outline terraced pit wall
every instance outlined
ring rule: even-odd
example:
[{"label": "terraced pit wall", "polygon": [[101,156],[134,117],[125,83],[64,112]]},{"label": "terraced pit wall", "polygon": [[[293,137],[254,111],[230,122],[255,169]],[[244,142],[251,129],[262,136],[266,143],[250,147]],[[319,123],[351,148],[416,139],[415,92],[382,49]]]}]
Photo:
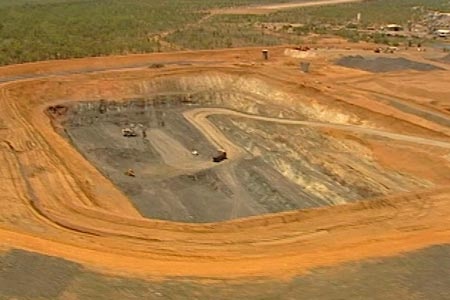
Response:
[{"label": "terraced pit wall", "polygon": [[[257,78],[210,73],[192,76],[162,77],[134,85],[140,97],[115,101],[105,100],[85,101],[70,105],[67,112],[51,114],[64,128],[60,132],[104,175],[129,197],[135,207],[144,217],[185,222],[214,222],[297,209],[341,204],[402,191],[408,191],[430,186],[432,183],[405,173],[386,169],[378,164],[370,148],[363,140],[368,137],[337,133],[305,126],[279,124],[223,114],[212,115],[207,119],[230,141],[243,151],[244,155],[232,158],[221,164],[212,164],[211,159],[217,148],[199,130],[184,117],[184,113],[198,108],[227,109],[262,116],[344,124],[362,124],[356,108],[344,110],[340,107],[326,106],[321,103],[321,96],[305,88],[304,95],[293,95],[279,90]],[[140,123],[139,137],[127,138],[122,136],[121,129]],[[137,177],[126,177],[123,172],[129,169],[135,170]],[[366,124],[377,127],[376,116]],[[146,128],[146,138],[142,136],[141,128]],[[198,157],[191,154],[194,150],[199,152]]]}]

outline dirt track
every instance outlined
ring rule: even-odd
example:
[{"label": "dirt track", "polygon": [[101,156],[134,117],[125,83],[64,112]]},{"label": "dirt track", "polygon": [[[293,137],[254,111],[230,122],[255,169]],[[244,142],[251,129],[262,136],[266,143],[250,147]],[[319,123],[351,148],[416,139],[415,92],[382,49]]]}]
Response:
[{"label": "dirt track", "polygon": [[363,0],[312,0],[314,1],[306,0],[301,1],[294,1],[296,2],[278,4],[258,5],[246,7],[239,7],[228,9],[217,10],[213,13],[220,14],[260,14],[267,13],[279,10],[296,8],[305,7],[318,6],[331,5],[335,5],[347,3],[359,2]]},{"label": "dirt track", "polygon": [[358,133],[363,134],[373,135],[399,141],[434,146],[446,148],[450,148],[450,143],[433,139],[428,139],[409,135],[405,135],[358,126],[350,125],[335,124],[283,119],[265,117],[247,114],[224,109],[201,108],[188,111],[183,115],[198,127],[217,147],[227,149],[232,149],[229,151],[233,154],[233,158],[240,155],[241,151],[221,134],[217,129],[208,124],[207,120],[208,116],[215,115],[228,115],[275,123],[293,125],[300,125],[310,127],[329,128]]},{"label": "dirt track", "polygon": [[[126,197],[67,142],[56,133],[43,111],[46,106],[63,102],[68,103],[93,99],[114,99],[118,101],[160,89],[151,82],[168,74],[181,77],[180,86],[189,81],[185,76],[218,69],[225,73],[250,74],[271,82],[284,91],[302,89],[303,94],[311,93],[317,99],[328,93],[305,80],[302,87],[298,84],[299,78],[292,70],[284,71],[284,63],[281,59],[270,64],[248,68],[234,65],[190,66],[176,66],[160,71],[145,69],[135,69],[12,81],[1,85],[0,104],[0,141],[0,191],[2,195],[0,226],[0,247],[5,248],[19,248],[65,258],[105,272],[147,277],[181,276],[229,278],[247,276],[292,276],[319,266],[333,265],[352,260],[389,256],[430,246],[450,242],[449,200],[450,186],[436,186],[419,192],[398,194],[346,205],[276,214],[213,224],[193,225],[143,219]],[[372,120],[392,129],[392,133],[367,126],[361,129],[350,121],[326,127],[373,135],[380,135],[396,141],[421,144],[422,150],[436,156],[445,157],[448,144],[444,128],[426,119],[414,124],[415,116],[398,114],[394,117],[388,113]],[[229,147],[236,156],[242,151],[205,120],[210,111],[204,110],[200,114],[190,113],[185,114],[212,142]],[[326,118],[331,122],[338,115],[337,110],[329,115],[316,114],[316,121],[294,121],[271,117],[263,117],[233,112],[235,116],[269,122],[321,126]],[[213,61],[227,56],[216,51],[208,54],[203,52],[201,57]],[[239,60],[252,59],[254,52],[243,50]],[[217,87],[226,84],[211,76],[212,86]],[[268,70],[280,72],[274,78],[264,77]],[[381,107],[375,105],[364,112],[370,120],[370,112]],[[66,65],[62,62],[53,64],[63,72]],[[293,105],[287,101],[279,105],[293,110]],[[247,90],[261,85],[259,80]],[[85,60],[87,64],[79,67],[87,68],[90,60]],[[304,109],[312,109],[312,101]],[[240,75],[229,80],[239,81]],[[445,162],[433,166],[445,167]],[[361,108],[351,107],[356,113]],[[169,162],[175,158],[165,157]]]}]

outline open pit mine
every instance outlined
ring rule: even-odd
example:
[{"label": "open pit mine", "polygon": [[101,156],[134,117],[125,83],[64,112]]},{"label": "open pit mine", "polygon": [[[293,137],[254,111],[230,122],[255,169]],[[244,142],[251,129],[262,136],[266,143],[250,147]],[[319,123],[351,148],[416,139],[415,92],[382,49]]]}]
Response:
[{"label": "open pit mine", "polygon": [[[403,60],[388,61],[388,65],[398,63],[394,71],[386,72],[357,67],[363,60],[388,56],[361,49],[347,50],[309,50],[308,69],[300,69],[300,60],[284,47],[268,48],[270,55],[265,61],[260,48],[141,55],[32,63],[0,68],[0,251],[18,249],[67,260],[104,274],[145,278],[292,278],[319,267],[329,267],[348,262],[393,256],[450,243],[450,136],[448,64],[424,59],[421,53],[408,54],[407,60],[435,67],[411,70]],[[358,55],[357,63],[351,58],[351,67],[344,64],[350,55]]]}]

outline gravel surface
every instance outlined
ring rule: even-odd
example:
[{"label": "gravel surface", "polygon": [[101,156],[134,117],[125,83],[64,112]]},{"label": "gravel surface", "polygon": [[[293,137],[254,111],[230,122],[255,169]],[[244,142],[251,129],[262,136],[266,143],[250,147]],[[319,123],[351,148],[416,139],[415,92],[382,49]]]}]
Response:
[{"label": "gravel surface", "polygon": [[392,58],[384,57],[368,58],[358,55],[356,56],[346,56],[339,59],[336,63],[342,66],[377,73],[396,71],[406,70],[427,71],[439,70],[440,68],[436,66],[430,64],[426,64],[413,61],[403,58]]}]

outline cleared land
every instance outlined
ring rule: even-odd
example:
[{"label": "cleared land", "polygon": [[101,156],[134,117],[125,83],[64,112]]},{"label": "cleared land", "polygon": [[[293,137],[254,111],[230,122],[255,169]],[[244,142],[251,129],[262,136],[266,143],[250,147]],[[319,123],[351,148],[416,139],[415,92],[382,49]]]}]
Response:
[{"label": "cleared land", "polygon": [[369,59],[365,58],[361,56],[348,56],[344,57],[337,61],[338,64],[343,66],[348,67],[359,69],[367,71],[380,73],[387,72],[407,70],[426,71],[437,70],[442,69],[434,65],[416,62],[403,58],[392,58],[380,57]]},{"label": "cleared land", "polygon": [[[450,108],[449,55],[434,49],[413,29],[408,37],[391,36],[377,28],[389,23],[421,25],[421,32],[443,25],[431,20],[429,12],[450,10],[448,0],[389,0],[362,1],[340,0],[293,1],[261,0],[161,1],[151,0],[0,0],[0,64],[9,65],[0,69],[0,299],[43,299],[47,300],[116,299],[447,299],[450,274]],[[373,52],[381,43],[399,47],[395,54]],[[219,163],[211,162],[218,148],[225,149],[229,158]],[[260,47],[195,52],[188,49],[208,49],[256,46]],[[137,137],[123,137],[122,129],[136,128]],[[261,48],[269,49],[269,60],[262,60]],[[73,59],[14,65],[26,61]],[[413,49],[420,42],[427,52]],[[112,55],[122,56],[88,58],[77,57]],[[310,64],[309,72],[303,73],[305,62]],[[363,18],[356,25],[355,18],[359,12]],[[185,52],[158,53],[177,49]]]},{"label": "cleared land", "polygon": [[[312,73],[302,74],[282,47],[270,49],[273,58],[267,62],[260,60],[260,49],[246,49],[75,60],[62,63],[53,62],[7,67],[1,70],[4,82],[1,86],[1,165],[0,186],[2,190],[0,239],[3,249],[16,248],[64,258],[106,273],[152,278],[178,277],[241,278],[256,276],[292,277],[315,268],[370,258],[390,256],[449,242],[448,198],[449,192],[449,127],[431,118],[434,114],[448,119],[441,93],[447,93],[444,86],[439,93],[427,92],[427,99],[441,102],[423,104],[415,98],[401,106],[393,106],[381,96],[388,97],[377,85],[388,78],[408,76],[407,84],[422,77],[429,78],[446,76],[447,70],[381,75],[336,66],[334,60],[349,51],[318,50],[311,57]],[[304,196],[293,199],[304,205],[316,195],[319,208],[287,212],[217,223],[199,224],[175,223],[144,218],[124,193],[109,180],[94,159],[106,159],[108,151],[95,155],[95,141],[108,135],[107,142],[130,150],[137,149],[148,154],[145,161],[136,160],[134,155],[112,160],[111,164],[128,161],[142,166],[135,168],[139,179],[141,167],[147,167],[149,176],[169,176],[171,172],[190,175],[186,170],[197,164],[202,168],[210,164],[208,150],[219,145],[230,149],[230,160],[212,168],[216,174],[210,187],[222,183],[215,192],[231,190],[227,197],[230,205],[245,192],[254,200],[264,184],[251,184],[256,177],[243,174],[247,170],[266,178],[270,176],[268,191],[281,191],[288,196],[290,187]],[[115,107],[123,107],[122,116],[145,118],[146,110],[132,110],[131,99],[144,99],[155,106],[149,111],[149,148],[144,148],[142,138],[125,140],[116,134],[123,125],[113,112]],[[93,146],[91,156],[78,151],[62,136],[64,129],[59,123],[65,119],[72,123],[67,129],[69,134],[87,137]],[[96,119],[95,107],[102,99],[111,102],[111,113]],[[242,210],[238,209],[225,211],[221,219],[238,218]],[[194,139],[202,156],[187,156]],[[67,111],[87,110],[86,116],[71,117]],[[155,198],[173,187],[156,186]],[[164,127],[158,126],[159,111],[165,112]],[[83,125],[83,120],[95,122],[95,132]],[[422,61],[421,53],[409,52],[409,58]],[[47,107],[61,105],[51,116],[46,114]],[[275,200],[267,203],[292,203],[286,195],[283,201]],[[164,64],[163,68],[148,68],[156,62]],[[210,207],[201,202],[195,209],[205,209]],[[194,181],[188,186],[193,192],[197,187]],[[178,105],[176,99],[185,99],[184,105]],[[271,212],[290,209],[282,206]],[[365,55],[365,51],[355,50],[355,54]],[[243,178],[250,180],[249,184],[241,183]],[[329,198],[328,205],[319,204]]]},{"label": "cleared land", "polygon": [[[0,248],[6,252],[2,277],[17,278],[24,269],[13,261],[34,261],[29,255],[15,249],[35,252],[54,272],[67,274],[67,279],[58,277],[46,296],[62,299],[97,291],[89,282],[99,283],[100,292],[107,286],[127,287],[148,298],[148,289],[174,298],[194,294],[207,299],[215,286],[220,297],[233,296],[229,291],[247,286],[258,278],[262,284],[273,284],[273,299],[282,288],[292,299],[307,288],[312,298],[321,298],[310,282],[329,282],[330,276],[320,272],[325,266],[330,273],[344,267],[342,285],[361,277],[366,271],[353,272],[356,263],[375,258],[383,267],[369,267],[367,274],[400,271],[402,262],[390,257],[417,251],[414,261],[432,262],[438,273],[448,252],[449,230],[450,132],[447,107],[450,86],[441,84],[449,79],[447,65],[426,60],[422,53],[413,50],[400,55],[411,60],[439,66],[442,70],[374,73],[336,65],[339,58],[350,55],[373,56],[373,51],[357,50],[358,45],[347,44],[352,50],[317,49],[309,51],[310,73],[302,73],[295,58],[284,47],[270,48],[271,59],[263,62],[260,48],[128,56],[34,63],[1,68],[0,101],[0,188]],[[441,290],[435,285],[418,288],[400,283],[396,295],[439,295]],[[28,291],[6,289],[5,297],[34,297],[49,282],[37,281]],[[124,138],[120,131],[131,123],[142,123],[148,128],[146,137]],[[211,155],[219,146],[229,151],[229,159],[219,164],[211,163]],[[248,291],[250,299],[260,297],[261,286],[255,285]],[[135,169],[136,177],[128,177],[123,173],[129,168]],[[329,290],[348,298],[349,290]],[[219,285],[205,286],[203,280],[217,280]],[[401,274],[416,274],[417,266]],[[307,272],[319,272],[318,277],[308,277]],[[424,248],[437,249],[420,256]],[[54,256],[50,262],[38,255]],[[194,149],[199,151],[199,157],[189,153]]]}]

